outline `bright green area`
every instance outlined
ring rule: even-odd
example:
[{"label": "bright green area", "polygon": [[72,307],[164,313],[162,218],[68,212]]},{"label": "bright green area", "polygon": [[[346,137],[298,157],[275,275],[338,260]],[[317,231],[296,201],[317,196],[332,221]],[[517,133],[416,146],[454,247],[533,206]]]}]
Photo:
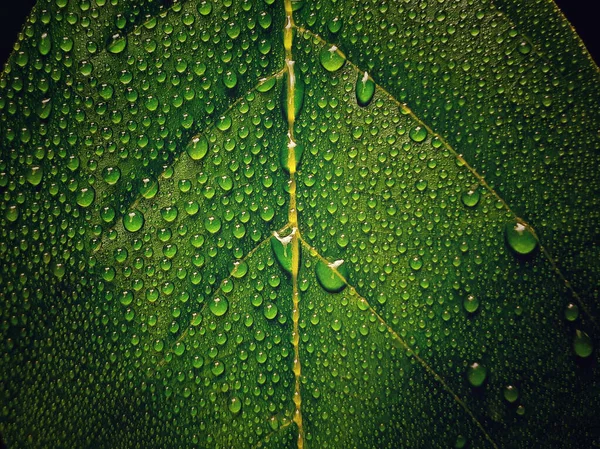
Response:
[{"label": "bright green area", "polygon": [[288,227],[290,188],[287,95],[283,42],[284,8],[282,0],[173,2],[48,0],[35,8],[0,78],[0,419],[0,434],[7,447],[99,447],[296,448],[292,330],[292,231],[301,236],[298,280],[300,384],[305,448],[494,447],[583,448],[600,441],[596,412],[600,409],[598,350],[599,220],[600,74],[552,2],[502,0],[465,6],[460,2],[292,1],[296,27],[293,38],[297,230]]}]

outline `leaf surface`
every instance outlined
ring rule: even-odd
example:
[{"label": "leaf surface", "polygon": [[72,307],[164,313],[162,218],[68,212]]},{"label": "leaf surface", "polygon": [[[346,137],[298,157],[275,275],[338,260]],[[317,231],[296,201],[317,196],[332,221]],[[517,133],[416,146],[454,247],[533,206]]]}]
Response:
[{"label": "leaf surface", "polygon": [[598,408],[598,223],[599,73],[580,42],[552,2],[312,2],[131,2],[58,0],[38,3],[0,79],[1,298],[2,368],[0,431],[9,447],[271,447],[275,448],[402,447],[594,447],[600,437],[594,414]]}]

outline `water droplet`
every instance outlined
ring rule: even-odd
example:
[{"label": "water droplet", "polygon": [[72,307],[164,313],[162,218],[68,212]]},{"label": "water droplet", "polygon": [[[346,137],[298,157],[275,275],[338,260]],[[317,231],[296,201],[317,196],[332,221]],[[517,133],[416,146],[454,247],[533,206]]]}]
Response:
[{"label": "water droplet", "polygon": [[414,256],[409,260],[409,264],[412,269],[417,271],[421,269],[423,265],[423,262],[419,256]]},{"label": "water droplet", "polygon": [[118,34],[113,35],[109,44],[107,48],[109,52],[114,54],[118,54],[124,51],[127,45],[127,40],[126,36],[122,36]]},{"label": "water droplet", "polygon": [[345,280],[348,280],[348,276],[349,274],[347,266],[344,262],[344,260],[337,260],[331,263],[326,263],[320,260],[316,264],[315,270],[317,278],[320,284],[326,291],[335,293],[342,291],[346,286]]},{"label": "water droplet", "polygon": [[121,174],[120,168],[116,167],[105,167],[102,172],[102,175],[104,180],[107,184],[112,185],[116,184],[120,178]]},{"label": "water droplet", "polygon": [[89,207],[93,202],[95,198],[95,190],[91,187],[87,187],[80,190],[76,198],[77,204],[82,207]]},{"label": "water droplet", "polygon": [[272,303],[267,303],[263,310],[263,312],[265,317],[270,320],[274,319],[277,315],[278,311],[278,309],[276,305]]},{"label": "water droplet", "polygon": [[[294,93],[294,116],[298,117],[303,105],[305,92],[305,85],[302,79],[297,75],[295,76]],[[281,105],[284,119],[287,120],[288,113],[287,108],[287,93],[288,77],[287,72],[285,76],[285,81],[282,86]]]},{"label": "water droplet", "polygon": [[505,387],[503,391],[503,395],[506,401],[513,403],[517,400],[519,396],[519,392],[517,388],[513,385],[509,385]]},{"label": "water droplet", "polygon": [[573,342],[573,348],[577,356],[584,358],[588,357],[592,354],[593,348],[593,344],[591,339],[586,332],[580,330],[576,330],[575,335]]},{"label": "water droplet", "polygon": [[50,52],[52,45],[52,41],[48,33],[43,33],[41,36],[38,46],[38,49],[41,55],[46,55]]},{"label": "water droplet", "polygon": [[479,299],[473,295],[468,295],[464,300],[463,305],[465,309],[468,313],[474,313],[478,310],[479,306]]},{"label": "water droplet", "polygon": [[480,199],[481,194],[477,188],[474,188],[462,193],[461,198],[462,201],[465,206],[470,207],[475,207],[478,203]]},{"label": "water droplet", "polygon": [[127,213],[123,216],[123,224],[125,229],[130,232],[134,232],[138,231],[143,227],[144,223],[144,217],[142,213],[138,210],[134,210]]},{"label": "water droplet", "polygon": [[228,308],[228,300],[224,297],[214,296],[211,301],[209,307],[211,311],[215,316],[219,317],[223,315],[227,312]]},{"label": "water droplet", "polygon": [[147,177],[142,180],[142,184],[140,187],[139,192],[142,197],[146,199],[150,199],[154,197],[158,192],[159,188],[159,184],[157,180],[153,177]]},{"label": "water droplet", "polygon": [[520,222],[516,221],[514,222],[510,222],[505,225],[505,234],[507,242],[513,251],[522,255],[527,255],[534,251],[538,243],[534,235],[529,227]]},{"label": "water droplet", "polygon": [[235,72],[233,71],[228,71],[223,74],[223,82],[226,87],[230,89],[232,89],[236,86],[237,82],[237,76]]},{"label": "water droplet", "polygon": [[338,33],[342,27],[343,23],[342,19],[338,17],[335,17],[327,23],[329,31],[334,34]]},{"label": "water droplet", "polygon": [[30,166],[27,171],[26,175],[26,179],[31,185],[35,186],[39,185],[42,179],[43,175],[43,169],[39,166]]},{"label": "water droplet", "polygon": [[199,136],[195,136],[186,147],[186,150],[189,156],[193,160],[200,160],[207,154],[209,145],[207,138],[203,135]]},{"label": "water droplet", "polygon": [[565,317],[567,320],[572,322],[576,320],[579,316],[579,309],[577,305],[572,303],[570,303],[566,306],[565,311]]},{"label": "water droplet", "polygon": [[482,386],[486,379],[487,375],[487,369],[479,363],[475,362],[468,367],[467,374],[467,378],[470,384],[475,387],[478,387]]},{"label": "water droplet", "polygon": [[466,447],[467,441],[466,437],[465,437],[462,435],[458,435],[454,446],[455,449],[462,449]]},{"label": "water droplet", "polygon": [[289,235],[284,237],[280,236],[276,231],[271,239],[271,247],[276,259],[284,270],[291,274],[292,268],[292,244],[291,244],[295,230],[295,228]]},{"label": "water droplet", "polygon": [[229,405],[229,410],[234,414],[235,414],[239,413],[242,407],[242,403],[240,399],[237,397],[233,397],[230,402]]},{"label": "water droplet", "polygon": [[371,101],[374,95],[375,91],[375,83],[369,76],[367,72],[364,72],[363,76],[358,78],[356,84],[356,94],[357,102],[360,106],[364,107],[368,105]]},{"label": "water droplet", "polygon": [[428,133],[426,128],[422,126],[417,126],[412,128],[409,132],[409,136],[413,141],[418,143],[424,141],[426,138]]},{"label": "water droplet", "polygon": [[281,146],[280,155],[280,163],[284,170],[289,173],[289,167],[288,160],[291,146],[294,150],[294,157],[296,164],[296,168],[298,168],[304,150],[304,146],[296,142],[291,142],[286,138]]},{"label": "water droplet", "polygon": [[204,223],[206,228],[210,233],[214,234],[218,232],[221,228],[221,221],[218,217],[213,216],[206,218],[206,219]]},{"label": "water droplet", "polygon": [[330,47],[322,49],[319,55],[320,61],[323,67],[330,72],[334,72],[340,69],[344,64],[346,60],[344,56],[339,52],[337,47],[334,45]]}]

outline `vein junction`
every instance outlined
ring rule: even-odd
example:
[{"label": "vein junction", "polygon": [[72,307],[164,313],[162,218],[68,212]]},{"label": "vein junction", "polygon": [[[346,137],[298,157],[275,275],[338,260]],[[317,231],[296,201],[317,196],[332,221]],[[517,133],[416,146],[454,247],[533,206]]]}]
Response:
[{"label": "vein junction", "polygon": [[294,127],[296,111],[295,104],[295,93],[296,79],[292,51],[294,22],[293,21],[291,0],[284,0],[285,6],[286,21],[283,34],[285,52],[286,78],[286,102],[285,106],[288,129],[288,151],[287,166],[289,173],[289,191],[290,197],[288,215],[289,226],[295,231],[290,234],[291,239],[290,243],[292,252],[291,273],[293,290],[292,297],[293,304],[292,317],[293,328],[292,337],[292,343],[294,350],[293,372],[295,377],[295,384],[293,400],[295,407],[293,419],[298,428],[298,436],[297,445],[298,449],[304,449],[304,433],[301,409],[301,387],[300,383],[301,373],[301,364],[299,354],[299,319],[300,315],[299,306],[298,274],[299,270],[299,236],[296,203],[296,182],[295,178],[296,170],[296,143],[294,139]]}]

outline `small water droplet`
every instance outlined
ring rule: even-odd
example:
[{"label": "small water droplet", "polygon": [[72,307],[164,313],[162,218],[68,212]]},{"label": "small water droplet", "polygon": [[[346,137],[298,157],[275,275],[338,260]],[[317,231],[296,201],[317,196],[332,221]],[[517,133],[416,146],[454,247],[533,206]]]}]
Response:
[{"label": "small water droplet", "polygon": [[566,306],[565,311],[565,317],[567,320],[572,322],[576,320],[579,316],[579,308],[576,304],[570,303]]},{"label": "small water droplet", "polygon": [[236,414],[240,412],[242,407],[242,401],[237,397],[233,397],[230,402],[229,405],[229,409],[231,413]]},{"label": "small water droplet", "polygon": [[478,310],[479,306],[479,299],[473,295],[468,295],[465,299],[463,303],[463,305],[465,309],[468,313],[474,313]]},{"label": "small water droplet", "polygon": [[503,391],[503,395],[506,401],[513,403],[518,399],[519,395],[519,391],[518,391],[517,387],[516,387],[512,385],[509,385],[505,387]]}]

